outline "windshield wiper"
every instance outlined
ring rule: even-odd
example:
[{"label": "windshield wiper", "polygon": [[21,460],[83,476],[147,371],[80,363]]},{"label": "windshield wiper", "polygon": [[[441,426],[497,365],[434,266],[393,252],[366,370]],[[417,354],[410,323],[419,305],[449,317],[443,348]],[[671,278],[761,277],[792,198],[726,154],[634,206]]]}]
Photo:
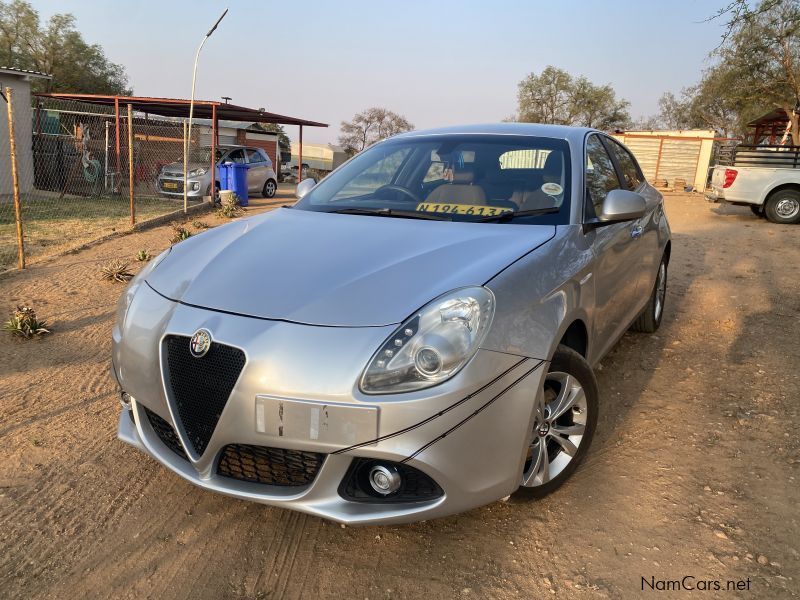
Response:
[{"label": "windshield wiper", "polygon": [[373,209],[369,208],[349,207],[324,212],[329,212],[339,214],[351,214],[372,216],[404,218],[430,220],[443,220],[452,221],[451,217],[447,215],[436,213],[429,213],[407,210],[402,210],[386,208],[381,208]]},{"label": "windshield wiper", "polygon": [[513,211],[505,212],[501,214],[484,217],[473,220],[472,222],[507,222],[519,217],[534,216],[559,213],[561,207],[548,207],[546,208],[542,208],[517,211]]}]

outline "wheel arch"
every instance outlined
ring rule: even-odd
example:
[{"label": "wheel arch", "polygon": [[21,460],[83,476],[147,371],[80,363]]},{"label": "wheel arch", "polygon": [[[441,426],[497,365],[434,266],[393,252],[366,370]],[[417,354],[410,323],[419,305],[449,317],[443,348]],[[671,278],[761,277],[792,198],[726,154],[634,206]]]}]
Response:
[{"label": "wheel arch", "polygon": [[800,193],[800,182],[789,182],[785,183],[782,183],[772,188],[766,192],[762,200],[762,206],[765,206],[769,199],[775,194],[781,191],[788,190],[793,190]]},{"label": "wheel arch", "polygon": [[582,319],[576,318],[571,322],[562,335],[557,345],[563,345],[570,348],[578,353],[586,359],[588,355],[588,342],[589,344],[588,331],[586,325]]}]

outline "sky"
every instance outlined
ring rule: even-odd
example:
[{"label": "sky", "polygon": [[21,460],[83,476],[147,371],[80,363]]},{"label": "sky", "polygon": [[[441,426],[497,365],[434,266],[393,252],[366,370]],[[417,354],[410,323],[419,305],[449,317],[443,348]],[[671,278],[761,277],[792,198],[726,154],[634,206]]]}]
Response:
[{"label": "sky", "polygon": [[[31,0],[43,21],[56,13],[72,12],[85,41],[101,45],[109,59],[125,66],[135,95],[188,98],[191,92],[191,71],[195,53],[203,36],[226,7],[231,10],[204,47],[199,61],[196,98],[212,100],[230,95],[233,103],[331,124],[327,129],[304,128],[304,142],[335,143],[341,121],[370,106],[382,106],[404,115],[418,129],[450,125],[499,121],[515,113],[517,85],[526,75],[552,65],[600,84],[610,83],[621,97],[630,101],[633,118],[658,113],[658,99],[664,91],[677,91],[696,82],[709,62],[708,55],[719,43],[724,24],[718,20],[703,22],[729,0],[616,1],[570,0],[402,0],[278,1],[270,0],[169,0],[165,1]],[[296,140],[297,127],[289,126],[286,133]]]}]

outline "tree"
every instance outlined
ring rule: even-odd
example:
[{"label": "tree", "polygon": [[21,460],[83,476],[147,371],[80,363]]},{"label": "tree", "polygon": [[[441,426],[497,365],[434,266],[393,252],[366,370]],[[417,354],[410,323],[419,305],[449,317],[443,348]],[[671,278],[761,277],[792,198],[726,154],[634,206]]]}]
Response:
[{"label": "tree", "polygon": [[367,147],[379,141],[400,133],[412,130],[414,126],[404,117],[385,108],[373,107],[356,114],[350,122],[342,121],[340,127],[339,145],[351,156],[363,150]]},{"label": "tree", "polygon": [[518,84],[518,107],[515,120],[522,122],[533,122],[550,124],[581,125],[606,130],[626,127],[630,123],[629,102],[623,99],[618,99],[614,90],[610,85],[595,85],[583,76],[574,77],[565,71],[552,66],[548,66],[538,75],[531,73]]},{"label": "tree", "polygon": [[800,0],[763,0],[751,9],[747,3],[731,2],[732,15],[728,23],[729,29],[717,51],[718,63],[708,72],[704,81],[710,79],[716,82],[716,91],[723,93],[727,103],[737,111],[739,129],[746,115],[754,116],[771,108],[782,108],[789,118],[793,143],[800,146],[800,116],[794,110],[800,100]]},{"label": "tree", "polygon": [[43,72],[53,75],[53,79],[49,81],[35,80],[32,85],[35,91],[110,94],[132,94],[124,67],[109,60],[99,45],[87,43],[75,27],[75,18],[69,14],[55,14],[42,26],[37,12],[26,0],[14,0],[7,2],[0,1],[0,65]]},{"label": "tree", "polygon": [[282,125],[274,123],[260,123],[259,126],[264,131],[278,134],[278,139],[280,147],[290,148],[291,144],[290,139],[286,133],[284,128]]}]

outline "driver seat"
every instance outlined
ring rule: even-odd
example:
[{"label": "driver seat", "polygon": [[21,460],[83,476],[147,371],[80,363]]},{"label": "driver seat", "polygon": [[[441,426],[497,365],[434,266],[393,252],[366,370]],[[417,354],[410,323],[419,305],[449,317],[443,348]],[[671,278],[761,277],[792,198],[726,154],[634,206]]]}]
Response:
[{"label": "driver seat", "polygon": [[486,205],[487,202],[486,195],[482,187],[478,185],[474,185],[475,173],[471,170],[460,170],[454,172],[453,181],[439,186],[432,191],[425,201],[429,203],[450,204],[481,205]]}]

